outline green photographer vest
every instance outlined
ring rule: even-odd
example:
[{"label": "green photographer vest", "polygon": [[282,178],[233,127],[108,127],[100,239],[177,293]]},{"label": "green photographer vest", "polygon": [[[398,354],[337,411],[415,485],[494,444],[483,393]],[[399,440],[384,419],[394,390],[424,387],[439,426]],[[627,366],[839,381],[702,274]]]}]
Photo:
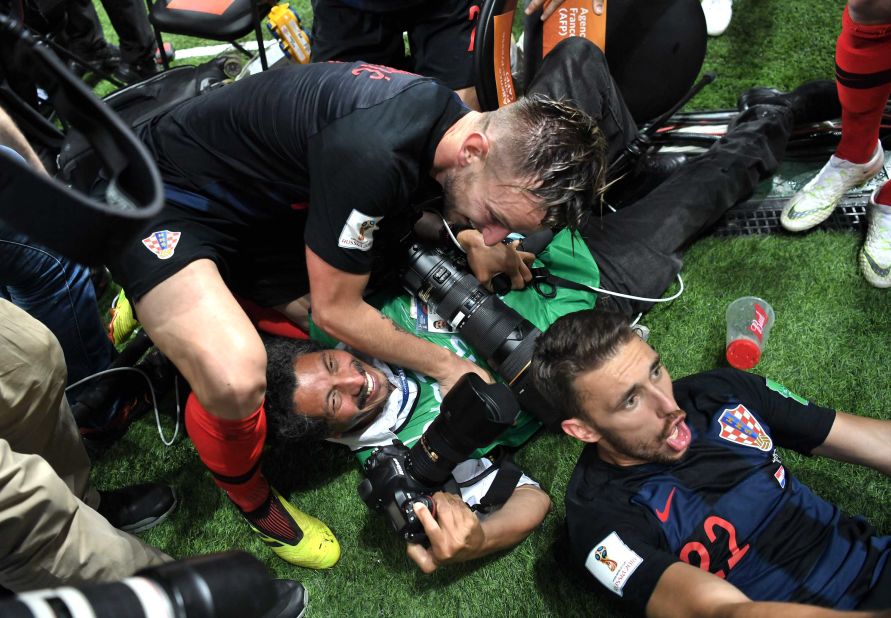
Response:
[{"label": "green photographer vest", "polygon": [[[397,296],[376,295],[368,300],[400,328],[421,338],[446,348],[495,374],[478,353],[455,332],[445,332],[447,325],[434,325],[439,320],[420,300],[403,292]],[[502,297],[504,302],[542,331],[562,315],[594,307],[596,299],[595,292],[556,287],[552,298],[548,298],[530,285],[522,290],[512,291]],[[557,277],[592,287],[599,286],[599,271],[589,250],[580,237],[564,230],[557,234],[549,245],[539,255],[533,267],[544,267]],[[401,413],[391,432],[410,448],[438,415],[442,398],[438,384],[429,377],[405,369],[406,378],[417,385],[417,396]],[[518,447],[528,440],[540,427],[540,422],[523,410],[515,424],[491,444],[472,453],[470,458],[481,458],[498,445]],[[338,343],[311,323],[310,334],[313,339],[333,347]],[[365,446],[355,452],[363,464],[373,447]],[[542,288],[546,295],[550,290]],[[382,443],[388,440],[382,437]]]}]

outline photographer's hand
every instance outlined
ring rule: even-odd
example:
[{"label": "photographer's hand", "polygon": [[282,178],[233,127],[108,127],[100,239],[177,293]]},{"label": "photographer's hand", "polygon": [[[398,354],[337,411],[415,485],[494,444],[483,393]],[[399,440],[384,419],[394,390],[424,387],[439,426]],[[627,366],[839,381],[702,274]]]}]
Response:
[{"label": "photographer's hand", "polygon": [[443,370],[430,377],[434,377],[440,386],[441,394],[444,396],[454,385],[463,376],[468,373],[474,373],[478,375],[486,382],[490,384],[494,382],[490,374],[480,367],[472,362],[462,358],[456,355],[452,355],[452,362]]},{"label": "photographer's hand", "polygon": [[437,492],[433,497],[436,509],[436,519],[420,502],[413,505],[432,546],[427,548],[417,544],[409,544],[407,554],[426,573],[431,573],[444,564],[465,561],[485,556],[491,553],[517,545],[539,525],[550,510],[550,500],[546,493],[536,486],[527,484],[517,487],[509,499],[500,509],[480,520],[458,496]]},{"label": "photographer's hand", "polygon": [[484,243],[482,235],[477,230],[464,230],[458,234],[457,239],[466,252],[469,265],[477,279],[491,290],[491,280],[496,274],[504,273],[510,277],[512,289],[522,289],[532,278],[529,267],[535,260],[534,254],[517,250],[518,241],[510,244],[498,243],[489,247]]},{"label": "photographer's hand", "polygon": [[426,548],[419,544],[409,542],[406,553],[419,567],[425,573],[432,573],[441,565],[468,560],[480,556],[485,543],[485,535],[480,521],[459,496],[438,491],[432,496],[435,504],[436,519],[422,503],[414,503],[415,512],[420,520],[430,541],[430,548]]}]

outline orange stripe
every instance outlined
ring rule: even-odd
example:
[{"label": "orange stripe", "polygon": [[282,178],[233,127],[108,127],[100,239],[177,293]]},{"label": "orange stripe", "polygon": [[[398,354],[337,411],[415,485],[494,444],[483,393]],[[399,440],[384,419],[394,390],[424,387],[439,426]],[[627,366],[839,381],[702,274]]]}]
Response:
[{"label": "orange stripe", "polygon": [[198,12],[217,15],[222,15],[235,0],[171,0],[167,5],[167,9]]}]

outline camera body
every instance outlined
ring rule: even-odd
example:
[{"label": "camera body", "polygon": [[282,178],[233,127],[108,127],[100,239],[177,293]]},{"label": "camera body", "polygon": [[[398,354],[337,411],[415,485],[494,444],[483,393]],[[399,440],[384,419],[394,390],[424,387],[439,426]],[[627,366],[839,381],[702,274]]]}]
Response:
[{"label": "camera body", "polygon": [[407,471],[410,467],[410,453],[408,448],[400,442],[394,440],[394,444],[377,447],[366,461],[365,466],[366,477],[358,487],[359,496],[371,508],[383,513],[396,533],[407,542],[422,543],[426,538],[423,527],[414,510],[414,503],[419,502],[425,504],[430,511],[435,514],[434,503],[431,494],[434,489],[419,482]]},{"label": "camera body", "polygon": [[463,256],[453,256],[450,252],[416,241],[410,244],[405,268],[401,274],[402,283],[407,290],[435,308],[436,312],[450,323],[467,343],[473,346],[510,387],[522,407],[534,415],[546,426],[552,427],[560,418],[533,385],[531,373],[526,371],[531,363],[535,342],[541,331],[506,304],[496,295],[488,291],[469,270]]},{"label": "camera body", "polygon": [[468,373],[461,378],[443,399],[439,414],[411,449],[399,442],[375,448],[365,463],[366,477],[358,487],[358,494],[369,507],[384,514],[392,527],[405,541],[423,544],[427,539],[422,525],[414,511],[413,503],[422,501],[435,516],[432,494],[443,487],[454,468],[478,448],[489,444],[516,421],[520,408],[509,388],[503,384],[487,384],[476,374]]}]

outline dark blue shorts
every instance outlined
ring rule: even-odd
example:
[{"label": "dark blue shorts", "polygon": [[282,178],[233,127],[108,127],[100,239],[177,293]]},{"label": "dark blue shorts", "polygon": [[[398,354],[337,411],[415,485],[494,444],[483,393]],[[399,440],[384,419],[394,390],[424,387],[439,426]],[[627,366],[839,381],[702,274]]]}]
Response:
[{"label": "dark blue shorts", "polygon": [[[160,213],[148,222],[124,244],[124,249],[107,264],[115,281],[123,287],[132,301],[136,301],[160,283],[197,259],[210,259],[216,264],[225,283],[234,293],[268,307],[290,302],[310,292],[305,259],[304,230],[307,211],[288,210],[281,216],[264,219],[252,219],[222,204],[194,196],[196,203],[191,205],[168,201]],[[183,290],[185,296],[190,290]]]}]

